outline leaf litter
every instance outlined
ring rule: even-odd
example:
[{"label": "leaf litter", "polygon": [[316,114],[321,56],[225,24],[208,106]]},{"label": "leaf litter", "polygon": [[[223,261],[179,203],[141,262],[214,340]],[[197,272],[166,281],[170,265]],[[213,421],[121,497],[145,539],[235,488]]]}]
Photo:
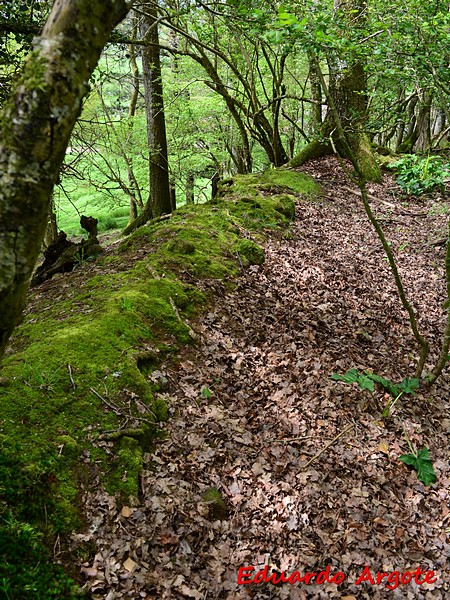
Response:
[{"label": "leaf litter", "polygon": [[[450,425],[448,376],[444,376],[432,390],[420,390],[413,399],[402,397],[389,420],[380,418],[386,400],[382,392],[372,394],[330,379],[331,373],[368,369],[396,382],[414,373],[417,348],[380,245],[365,216],[360,201],[334,158],[309,162],[306,168],[324,187],[324,198],[314,203],[297,202],[297,218],[287,239],[271,237],[266,245],[266,263],[244,271],[234,291],[227,293],[215,282],[204,284],[214,300],[208,313],[193,326],[200,341],[160,368],[170,383],[163,396],[171,410],[166,435],[145,458],[140,497],[125,507],[99,489],[85,496],[89,533],[75,535],[73,542],[90,541],[96,545],[95,557],[79,567],[92,598],[206,599],[447,598],[450,594],[450,496],[448,454]],[[371,202],[395,251],[408,294],[419,312],[419,326],[437,349],[444,323],[444,249],[430,242],[445,231],[447,217],[430,210],[437,198],[411,199],[405,206],[394,183],[386,176],[384,185],[370,185]],[[281,571],[319,572],[330,566],[331,573],[345,572],[344,584],[237,585],[238,568],[249,565]],[[413,582],[390,591],[381,585],[353,585],[366,565],[373,573],[422,569],[436,571],[438,582],[419,586]],[[398,457],[409,449],[402,433],[402,422],[414,447],[428,447],[439,479],[432,487],[425,487]],[[227,509],[215,519],[204,492],[217,490]]]}]

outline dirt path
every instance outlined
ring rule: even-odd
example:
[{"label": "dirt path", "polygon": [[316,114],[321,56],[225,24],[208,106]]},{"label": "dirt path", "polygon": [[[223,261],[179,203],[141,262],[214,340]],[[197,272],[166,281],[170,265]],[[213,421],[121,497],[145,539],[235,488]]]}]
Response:
[{"label": "dirt path", "polygon": [[[396,295],[386,261],[362,211],[359,198],[352,193],[334,161],[319,164],[327,197],[317,205],[299,203],[296,223],[287,239],[271,241],[266,248],[267,262],[244,273],[235,292],[226,295],[216,287],[216,304],[196,327],[201,342],[181,355],[176,366],[167,364],[164,371],[171,387],[164,395],[172,410],[166,437],[147,457],[140,505],[119,510],[112,499],[100,493],[89,498],[95,531],[85,537],[95,539],[98,550],[94,563],[82,566],[94,599],[139,598],[239,599],[244,598],[446,598],[450,596],[450,502],[448,454],[450,422],[447,378],[432,392],[400,403],[390,420],[379,418],[385,401],[380,393],[370,395],[331,380],[330,375],[353,367],[368,368],[396,381],[413,374],[416,347]],[[396,249],[408,289],[423,312],[419,325],[435,342],[444,316],[441,310],[443,249],[427,244],[445,228],[446,216],[428,216],[430,206],[419,204],[403,206],[381,186],[373,186],[374,207]],[[328,581],[340,570],[346,579],[341,583],[236,585],[239,567],[252,565],[259,569],[266,565],[289,574],[329,571]],[[426,489],[397,457],[409,451],[402,430],[402,422],[414,446],[429,447],[439,481]],[[367,566],[374,578],[377,572],[436,571],[437,583],[418,585],[413,581],[388,592],[384,583],[353,585]],[[205,501],[203,494],[209,487],[219,490],[227,506],[227,514]]]}]

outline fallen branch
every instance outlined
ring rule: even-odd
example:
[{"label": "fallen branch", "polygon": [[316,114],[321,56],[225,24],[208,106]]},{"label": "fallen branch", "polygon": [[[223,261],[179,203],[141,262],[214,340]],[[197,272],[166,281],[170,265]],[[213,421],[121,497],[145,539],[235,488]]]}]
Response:
[{"label": "fallen branch", "polygon": [[141,428],[125,428],[121,429],[111,432],[105,432],[99,435],[97,439],[100,441],[115,441],[123,437],[129,437],[137,439],[141,438],[145,435],[145,431]]},{"label": "fallen branch", "polygon": [[344,431],[341,432],[322,449],[308,461],[305,465],[301,467],[301,470],[303,470],[310,466],[314,461],[318,458],[331,446],[341,437],[347,433],[350,429],[354,428],[354,424],[349,425]]},{"label": "fallen branch", "polygon": [[[116,415],[124,417],[130,420],[134,420],[146,423],[152,425],[153,423],[147,419],[130,414],[125,412],[121,409],[111,403],[103,397],[93,388],[89,388],[91,392],[95,394],[98,398],[110,408],[111,408]],[[156,415],[147,407],[146,408],[156,419]]]}]

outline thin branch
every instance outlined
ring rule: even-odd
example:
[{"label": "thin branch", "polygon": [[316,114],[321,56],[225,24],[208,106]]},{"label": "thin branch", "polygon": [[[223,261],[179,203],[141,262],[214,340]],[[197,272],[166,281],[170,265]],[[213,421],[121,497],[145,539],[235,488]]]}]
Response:
[{"label": "thin branch", "polygon": [[334,438],[322,449],[309,460],[306,464],[301,467],[301,471],[307,468],[316,460],[330,447],[340,438],[353,428],[356,426],[352,423],[351,425],[341,432]]}]

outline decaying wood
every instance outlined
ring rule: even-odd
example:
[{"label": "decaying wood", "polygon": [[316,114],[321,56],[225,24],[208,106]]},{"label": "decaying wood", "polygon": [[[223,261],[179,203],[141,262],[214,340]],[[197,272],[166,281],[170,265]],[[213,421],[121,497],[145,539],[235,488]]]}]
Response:
[{"label": "decaying wood", "polygon": [[97,228],[98,220],[91,217],[82,216],[80,220],[80,224],[88,233],[88,240],[83,239],[78,243],[67,240],[67,236],[65,232],[61,231],[58,236],[57,240],[48,247],[44,253],[44,262],[36,269],[31,282],[32,287],[52,278],[57,273],[63,273],[72,271],[76,265],[99,254],[102,250],[97,237]]}]

